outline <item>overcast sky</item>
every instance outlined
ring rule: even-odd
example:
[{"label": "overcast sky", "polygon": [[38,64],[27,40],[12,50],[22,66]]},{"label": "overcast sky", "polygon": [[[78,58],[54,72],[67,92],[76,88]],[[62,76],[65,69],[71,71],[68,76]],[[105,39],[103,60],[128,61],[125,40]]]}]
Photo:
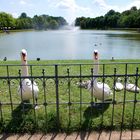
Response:
[{"label": "overcast sky", "polygon": [[129,9],[133,6],[136,6],[139,10],[140,6],[140,0],[0,0],[0,11],[6,12],[11,14],[15,17],[17,17],[23,12],[25,12],[28,16],[32,17],[37,14],[37,15],[46,14],[52,16],[61,16],[65,18],[69,23],[71,23],[76,19],[74,18],[84,16],[87,17],[95,17],[103,15],[107,13],[110,9],[114,9],[116,11],[121,12],[127,9]]}]

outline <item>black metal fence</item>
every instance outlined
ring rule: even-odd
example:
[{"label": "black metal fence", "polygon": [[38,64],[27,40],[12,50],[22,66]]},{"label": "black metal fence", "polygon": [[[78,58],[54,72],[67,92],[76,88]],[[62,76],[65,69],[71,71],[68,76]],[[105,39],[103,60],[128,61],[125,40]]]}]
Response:
[{"label": "black metal fence", "polygon": [[[1,132],[28,132],[41,131],[45,132],[62,130],[63,131],[86,130],[107,130],[140,129],[140,96],[138,88],[140,84],[140,75],[139,71],[140,67],[140,63],[105,63],[99,64],[100,68],[98,75],[94,75],[93,64],[62,64],[48,65],[50,64],[42,65],[28,65],[29,71],[29,77],[21,76],[21,65],[0,65],[0,128]],[[18,89],[21,84],[22,80],[26,78],[30,78],[31,82],[35,81],[39,88],[38,99],[37,103],[38,105],[38,109],[35,109],[34,107],[36,103],[34,98],[31,99],[30,102],[22,102],[20,96],[18,96]],[[103,99],[102,101],[95,99],[93,91],[88,89],[89,83],[94,80],[95,76],[98,80],[98,82],[102,82],[104,88],[104,84],[108,84],[111,89],[113,94],[109,96],[108,100]],[[120,90],[115,89],[116,83],[119,77],[120,82],[124,88]],[[131,86],[130,91],[127,87],[131,82]]]}]

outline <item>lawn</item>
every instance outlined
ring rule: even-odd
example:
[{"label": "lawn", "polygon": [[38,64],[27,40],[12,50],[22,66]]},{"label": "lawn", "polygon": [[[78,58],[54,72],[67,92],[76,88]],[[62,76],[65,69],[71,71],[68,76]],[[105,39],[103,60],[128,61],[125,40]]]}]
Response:
[{"label": "lawn", "polygon": [[[84,81],[91,80],[91,76],[92,74],[91,70],[93,67],[91,60],[49,60],[47,61],[29,61],[29,71],[32,79],[36,81],[39,87],[40,92],[38,98],[38,104],[40,108],[35,110],[33,106],[34,100],[31,100],[30,103],[23,107],[23,104],[21,104],[21,100],[17,93],[18,87],[20,82],[19,71],[20,68],[21,70],[20,61],[1,61],[0,64],[0,105],[0,132],[39,132],[62,131],[69,132],[81,130],[88,130],[113,129],[117,130],[124,129],[140,129],[140,109],[139,111],[140,103],[140,95],[136,93],[130,92],[123,90],[118,92],[114,90],[114,80],[118,77],[122,78],[122,82],[124,85],[126,75],[124,74],[128,74],[130,78],[132,83],[135,83],[136,79],[138,79],[138,85],[140,85],[139,74],[136,77],[136,68],[140,69],[140,60],[117,60],[113,61],[109,60],[101,60],[99,73],[101,77],[97,79],[102,82],[104,80],[111,87],[113,94],[110,98],[111,99],[110,103],[106,102],[102,105],[99,100],[96,107],[91,106],[91,102],[95,101],[88,89],[78,87],[77,82],[78,84],[80,80]],[[130,62],[127,64],[125,63]]]}]

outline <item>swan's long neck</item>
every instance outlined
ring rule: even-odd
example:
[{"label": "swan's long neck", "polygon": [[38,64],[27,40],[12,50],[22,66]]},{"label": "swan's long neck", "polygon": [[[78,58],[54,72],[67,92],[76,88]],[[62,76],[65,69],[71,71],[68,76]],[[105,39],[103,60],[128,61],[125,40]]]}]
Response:
[{"label": "swan's long neck", "polygon": [[[97,58],[95,61],[94,59],[94,70],[93,74],[96,75],[98,75],[99,67],[99,62]],[[95,76],[94,80],[95,84],[97,82],[97,78]]]},{"label": "swan's long neck", "polygon": [[21,68],[22,70],[21,71],[21,75],[24,76],[29,76],[28,71],[27,58],[27,51],[24,49],[22,49],[20,54],[21,56],[21,66],[22,64]]},{"label": "swan's long neck", "polygon": [[27,55],[26,54],[22,54],[21,52],[21,62],[22,66],[21,69],[22,67],[21,74],[23,76],[29,76],[28,70],[27,59]]},{"label": "swan's long neck", "polygon": [[24,63],[26,62],[22,63],[22,76],[29,76],[27,63],[28,62]]},{"label": "swan's long neck", "polygon": [[99,67],[99,62],[100,61],[96,60],[94,62],[94,73],[92,74],[97,75],[98,75]]}]

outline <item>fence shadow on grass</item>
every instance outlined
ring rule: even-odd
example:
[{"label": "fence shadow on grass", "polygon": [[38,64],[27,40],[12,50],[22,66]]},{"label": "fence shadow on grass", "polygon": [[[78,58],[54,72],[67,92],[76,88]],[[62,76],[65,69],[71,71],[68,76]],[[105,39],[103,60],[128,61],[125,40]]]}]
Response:
[{"label": "fence shadow on grass", "polygon": [[88,107],[87,108],[84,112],[83,116],[85,119],[83,123],[82,124],[81,129],[84,130],[81,134],[80,132],[80,139],[83,140],[84,140],[87,134],[85,133],[88,131],[90,135],[90,131],[93,131],[91,130],[92,126],[92,119],[101,116],[99,115],[103,115],[104,112],[108,109],[110,104],[108,103],[99,103],[99,104],[97,103],[96,105],[92,105]]},{"label": "fence shadow on grass", "polygon": [[11,133],[19,132],[21,133],[25,131],[23,130],[27,129],[22,127],[25,127],[26,117],[28,115],[29,115],[30,110],[33,109],[32,105],[30,104],[25,104],[25,105],[22,103],[18,105],[12,112],[12,116],[10,121],[5,128],[4,127],[6,133],[13,132]]}]

